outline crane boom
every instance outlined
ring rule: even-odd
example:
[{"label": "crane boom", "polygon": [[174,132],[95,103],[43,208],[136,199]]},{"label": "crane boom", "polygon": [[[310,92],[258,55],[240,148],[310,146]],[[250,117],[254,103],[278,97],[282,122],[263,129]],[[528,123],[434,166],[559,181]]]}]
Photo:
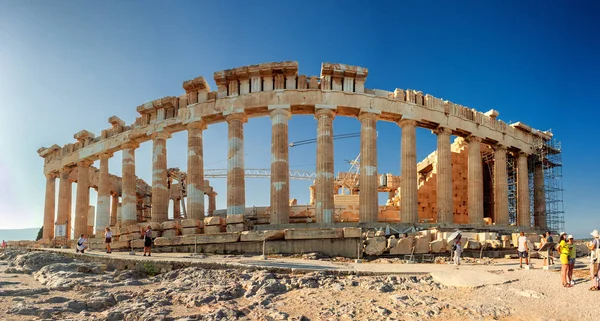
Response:
[{"label": "crane boom", "polygon": [[[245,178],[269,178],[271,175],[271,169],[245,169],[244,172]],[[316,180],[316,173],[312,172],[300,171],[294,170],[290,170],[289,175],[290,179],[301,180]],[[226,178],[228,170],[226,169],[205,169],[204,176],[206,178]]]}]

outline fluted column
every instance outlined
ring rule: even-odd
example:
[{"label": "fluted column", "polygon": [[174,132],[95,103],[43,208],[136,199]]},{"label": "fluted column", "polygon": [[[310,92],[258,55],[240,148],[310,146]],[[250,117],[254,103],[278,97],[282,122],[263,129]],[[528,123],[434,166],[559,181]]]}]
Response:
[{"label": "fluted column", "polygon": [[208,195],[208,214],[212,216],[216,208],[216,199],[217,193],[215,192],[213,192]]},{"label": "fluted column", "polygon": [[70,187],[71,183],[69,180],[70,169],[65,167],[60,171],[59,176],[59,190],[58,207],[56,223],[60,225],[65,225],[66,229],[66,233],[65,235],[68,239],[71,235],[70,230],[70,215],[71,193],[71,189]]},{"label": "fluted column", "polygon": [[174,219],[178,219],[181,218],[181,214],[180,205],[179,199],[174,199],[173,202],[173,217]]},{"label": "fluted column", "polygon": [[[138,143],[130,142],[122,145],[122,193],[121,216],[119,221],[122,227],[132,225],[137,223],[137,205],[136,186],[135,163],[135,149],[139,147]],[[118,203],[118,196],[117,201]]]},{"label": "fluted column", "polygon": [[203,121],[199,122],[191,123],[187,125],[188,135],[188,165],[187,189],[188,209],[186,214],[186,218],[203,219],[205,210],[204,199],[204,185],[203,140],[202,131],[206,129],[206,125]]},{"label": "fluted column", "polygon": [[377,222],[379,209],[378,204],[378,173],[377,150],[377,127],[376,129],[378,114],[364,112],[360,114],[358,118],[361,123],[360,164],[360,181],[359,204],[359,222]]},{"label": "fluted column", "polygon": [[333,120],[336,114],[333,110],[324,108],[316,111],[315,116],[317,120],[317,138],[316,185],[316,203],[315,207],[316,217],[316,222],[322,224],[333,223],[334,203],[334,198],[333,194],[334,184],[334,160],[333,137]]},{"label": "fluted column", "polygon": [[[310,197],[309,200],[309,205],[313,206],[315,205],[316,193],[316,189],[315,185],[310,185],[309,188]],[[315,184],[315,182],[312,183]]]},{"label": "fluted column", "polygon": [[494,211],[496,218],[496,225],[505,226],[509,226],[508,196],[508,183],[506,146],[501,145],[495,146],[494,169]]},{"label": "fluted column", "polygon": [[528,154],[519,151],[517,158],[517,221],[519,226],[527,227],[531,226],[530,207],[529,182],[528,167]]},{"label": "fluted column", "polygon": [[401,202],[401,223],[418,223],[418,196],[417,173],[416,148],[416,120],[402,119],[398,123],[401,128]]},{"label": "fluted column", "polygon": [[474,136],[467,137],[468,145],[468,211],[469,223],[472,225],[484,225],[483,216],[484,209],[483,202],[483,170],[481,154],[481,138]]},{"label": "fluted column", "polygon": [[112,154],[105,153],[99,156],[100,164],[98,182],[98,188],[96,212],[96,220],[95,235],[103,235],[105,229],[110,223],[110,182],[108,166],[108,161]]},{"label": "fluted column", "polygon": [[438,218],[441,223],[453,224],[453,208],[452,161],[450,137],[452,129],[440,127],[434,131],[437,135],[437,193],[437,204]]},{"label": "fluted column", "polygon": [[75,238],[77,238],[82,234],[86,234],[88,225],[89,197],[89,166],[93,163],[90,161],[84,160],[77,163],[78,169],[77,184],[76,201],[75,234]]},{"label": "fluted column", "polygon": [[243,125],[247,120],[246,115],[242,113],[237,113],[226,116],[226,120],[228,124],[228,164],[227,187],[227,215],[245,214],[245,191],[244,158],[244,140]]},{"label": "fluted column", "polygon": [[536,162],[534,170],[534,217],[535,227],[545,228],[547,227],[546,218],[546,211],[545,188],[543,166],[542,160]]},{"label": "fluted column", "polygon": [[271,197],[270,220],[270,224],[288,224],[290,208],[289,205],[289,180],[288,121],[291,117],[291,113],[289,109],[279,108],[271,110],[270,115],[272,123],[271,154],[271,184],[270,193]]},{"label": "fluted column", "polygon": [[50,239],[54,238],[55,207],[56,187],[56,179],[58,176],[58,172],[52,172],[45,175],[46,177],[46,187],[45,200],[44,213],[43,236],[44,239]]},{"label": "fluted column", "polygon": [[169,192],[167,187],[168,183],[167,172],[167,160],[166,139],[170,138],[170,134],[166,131],[162,131],[157,133],[152,134],[153,144],[153,164],[152,197],[151,222],[163,222],[168,220]]},{"label": "fluted column", "polygon": [[111,226],[115,226],[117,223],[117,206],[119,203],[118,195],[116,193],[111,195],[111,209],[110,224]]}]

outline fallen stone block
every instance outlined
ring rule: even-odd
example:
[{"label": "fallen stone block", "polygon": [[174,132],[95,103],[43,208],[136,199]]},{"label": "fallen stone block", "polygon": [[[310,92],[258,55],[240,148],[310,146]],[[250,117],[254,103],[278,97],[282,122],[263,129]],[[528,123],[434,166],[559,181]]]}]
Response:
[{"label": "fallen stone block", "polygon": [[224,243],[231,243],[238,242],[240,238],[241,233],[237,232],[233,233],[224,233],[207,235],[207,234],[186,235],[181,237],[182,241],[182,244],[186,245],[197,244],[201,244]]},{"label": "fallen stone block", "polygon": [[415,249],[414,253],[416,254],[420,254],[429,253],[429,249],[430,237],[429,235],[421,235],[414,238],[414,245]]},{"label": "fallen stone block", "polygon": [[164,232],[164,230],[177,229],[181,229],[181,225],[180,222],[176,221],[166,221],[161,223],[161,228]]},{"label": "fallen stone block", "polygon": [[204,230],[198,227],[185,227],[183,228],[182,229],[182,235],[203,234],[202,233],[203,231]]},{"label": "fallen stone block", "polygon": [[155,239],[154,240],[154,245],[157,246],[170,246],[172,245],[172,241],[170,238],[164,237],[159,237]]},{"label": "fallen stone block", "polygon": [[387,241],[385,237],[386,236],[374,236],[376,237],[368,238],[365,242],[365,246],[364,251],[365,255],[372,256],[378,256],[382,254],[385,250],[387,245]]},{"label": "fallen stone block", "polygon": [[398,239],[393,235],[389,237],[387,241],[387,248],[390,249],[394,247],[395,247],[398,242],[399,239]]},{"label": "fallen stone block", "polygon": [[472,239],[470,239],[466,242],[465,247],[467,249],[477,250],[481,249],[481,245],[479,241]]},{"label": "fallen stone block", "polygon": [[152,230],[161,230],[162,228],[161,224],[157,222],[142,222],[137,224],[138,226],[138,232],[140,228],[141,229],[146,230],[147,226],[150,226]]},{"label": "fallen stone block", "polygon": [[395,255],[411,254],[413,245],[413,240],[415,239],[411,236],[408,237],[399,239],[395,247],[391,248],[390,250],[390,254]]},{"label": "fallen stone block", "polygon": [[285,234],[283,230],[267,230],[265,231],[245,231],[241,232],[240,241],[245,242],[261,242],[265,240],[280,240],[285,238]]},{"label": "fallen stone block", "polygon": [[243,223],[240,223],[236,224],[228,224],[226,227],[226,232],[230,233],[235,232],[242,232],[244,229],[244,225]]},{"label": "fallen stone block", "polygon": [[244,222],[244,215],[242,214],[237,214],[235,215],[227,215],[226,219],[226,223],[229,224],[245,223]]},{"label": "fallen stone block", "polygon": [[503,240],[501,241],[502,243],[502,248],[507,249],[512,247],[510,241],[508,240]]},{"label": "fallen stone block", "polygon": [[343,238],[343,228],[321,228],[319,229],[285,229],[284,231],[286,240],[301,239],[324,239],[339,238]]},{"label": "fallen stone block", "polygon": [[498,234],[493,232],[480,232],[477,239],[480,243],[483,243],[488,240],[496,240],[498,236]]},{"label": "fallen stone block", "polygon": [[129,249],[130,247],[130,242],[128,241],[124,241],[118,240],[120,241],[112,242],[111,245],[111,249]]},{"label": "fallen stone block", "polygon": [[221,226],[219,225],[211,225],[207,226],[205,225],[204,229],[204,233],[207,234],[217,234],[221,233]]},{"label": "fallen stone block", "polygon": [[447,251],[447,243],[445,239],[440,239],[430,242],[429,245],[430,251],[433,253],[442,253]]},{"label": "fallen stone block", "polygon": [[485,243],[483,243],[485,247],[483,248],[500,249],[502,248],[502,241],[498,240],[486,240]]},{"label": "fallen stone block", "polygon": [[[142,228],[136,224],[132,225],[130,225],[126,227],[126,233],[131,233],[140,232],[140,231]],[[125,234],[124,232],[123,234]]]},{"label": "fallen stone block", "polygon": [[198,219],[182,219],[180,223],[182,228],[194,228],[192,227],[202,228],[204,225],[203,221],[202,221]]},{"label": "fallen stone block", "polygon": [[222,217],[216,216],[212,216],[210,217],[205,217],[204,220],[204,225],[207,226],[216,226],[221,225],[225,223],[225,221]]},{"label": "fallen stone block", "polygon": [[167,230],[163,230],[162,232],[162,236],[165,237],[174,237],[180,235],[180,230],[176,229],[169,229]]},{"label": "fallen stone block", "polygon": [[344,227],[343,230],[343,237],[346,238],[360,238],[362,233],[362,229],[361,228],[351,227]]},{"label": "fallen stone block", "polygon": [[144,240],[142,239],[135,239],[137,240],[132,240],[130,243],[131,247],[136,248],[143,248],[144,246]]}]

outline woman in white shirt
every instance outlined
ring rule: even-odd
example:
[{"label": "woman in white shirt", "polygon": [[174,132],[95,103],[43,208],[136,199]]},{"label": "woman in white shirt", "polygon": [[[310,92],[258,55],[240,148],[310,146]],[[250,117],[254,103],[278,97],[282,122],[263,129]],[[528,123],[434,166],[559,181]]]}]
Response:
[{"label": "woman in white shirt", "polygon": [[106,227],[105,232],[105,239],[106,249],[107,249],[106,253],[112,253],[110,245],[112,240],[112,232],[111,232],[109,227]]}]

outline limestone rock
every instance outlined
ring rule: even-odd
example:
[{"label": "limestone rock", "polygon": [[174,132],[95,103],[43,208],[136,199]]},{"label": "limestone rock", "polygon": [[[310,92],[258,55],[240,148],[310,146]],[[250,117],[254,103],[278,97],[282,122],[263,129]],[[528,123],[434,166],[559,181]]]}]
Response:
[{"label": "limestone rock", "polygon": [[137,240],[132,240],[130,243],[132,248],[143,248],[144,246],[144,240],[142,239],[135,239]]},{"label": "limestone rock", "polygon": [[343,230],[343,234],[344,238],[360,238],[362,233],[362,229],[361,228],[351,227],[344,227]]},{"label": "limestone rock", "polygon": [[411,236],[408,237],[399,239],[395,247],[391,248],[390,250],[390,254],[395,255],[411,254],[413,245],[413,240],[415,239]]},{"label": "limestone rock", "polygon": [[240,223],[236,224],[228,224],[226,227],[226,231],[230,233],[233,232],[242,232],[244,229],[244,225],[243,223]]},{"label": "limestone rock", "polygon": [[267,240],[280,240],[285,238],[285,234],[283,230],[269,230],[265,231],[245,231],[241,232],[240,241],[245,242],[256,242],[260,241],[261,242],[266,239]]},{"label": "limestone rock", "polygon": [[164,232],[164,230],[177,229],[181,229],[181,225],[180,222],[176,221],[166,221],[161,223],[161,228]]},{"label": "limestone rock", "polygon": [[369,238],[365,241],[366,245],[364,249],[364,253],[367,255],[372,256],[377,256],[383,254],[386,248],[387,244],[387,242],[385,236],[376,236],[372,238]]},{"label": "limestone rock", "polygon": [[242,214],[237,214],[235,215],[227,215],[226,220],[227,225],[231,224],[244,223],[244,215]]},{"label": "limestone rock", "polygon": [[196,241],[198,245],[199,244],[224,243],[238,242],[240,238],[241,233],[238,232],[234,233],[224,233],[208,235],[206,234],[186,235],[181,238],[183,244],[195,244]]},{"label": "limestone rock", "polygon": [[343,238],[343,228],[320,228],[318,229],[285,229],[284,231],[286,240],[297,239],[322,239],[339,238]]},{"label": "limestone rock", "polygon": [[179,229],[169,229],[167,230],[163,230],[162,235],[164,237],[169,237],[169,238],[177,236],[181,234]]},{"label": "limestone rock", "polygon": [[433,253],[439,253],[446,252],[447,250],[447,243],[445,239],[437,239],[439,240],[435,240],[429,243],[430,251]]},{"label": "limestone rock", "polygon": [[224,223],[224,219],[222,217],[216,216],[212,216],[210,217],[205,217],[204,220],[204,225],[207,226],[218,226],[223,224]]},{"label": "limestone rock", "polygon": [[485,244],[485,248],[498,249],[502,248],[503,246],[502,241],[498,240],[487,240],[483,243]]},{"label": "limestone rock", "polygon": [[481,249],[481,245],[479,241],[472,239],[468,239],[465,245],[465,249],[468,249],[477,250]]}]

